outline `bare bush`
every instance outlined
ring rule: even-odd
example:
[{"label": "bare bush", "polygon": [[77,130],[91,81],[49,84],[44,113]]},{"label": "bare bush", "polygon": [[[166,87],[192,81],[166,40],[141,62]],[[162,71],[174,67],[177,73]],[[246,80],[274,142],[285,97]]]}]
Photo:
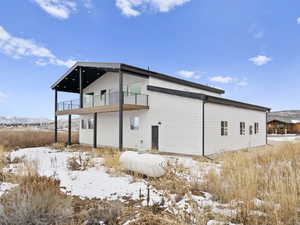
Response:
[{"label": "bare bush", "polygon": [[87,220],[85,221],[84,225],[104,225],[102,224],[109,225],[117,225],[118,223],[119,217],[121,216],[122,210],[121,204],[118,202],[111,202],[110,204],[106,205],[98,205],[95,207],[89,209],[88,212]]},{"label": "bare bush", "polygon": [[3,225],[62,225],[67,224],[71,221],[72,215],[71,199],[59,191],[59,181],[51,179],[52,178],[33,176],[27,176],[19,186],[2,196],[0,200],[0,224]]},{"label": "bare bush", "polygon": [[86,157],[86,156],[79,155],[79,156],[70,157],[67,162],[67,168],[70,170],[85,170],[90,167],[94,167],[92,166],[94,165],[90,157]]}]

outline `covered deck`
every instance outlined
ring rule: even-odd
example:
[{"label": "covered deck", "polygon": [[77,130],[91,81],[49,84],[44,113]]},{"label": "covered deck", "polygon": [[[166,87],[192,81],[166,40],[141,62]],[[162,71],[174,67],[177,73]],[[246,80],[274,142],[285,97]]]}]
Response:
[{"label": "covered deck", "polygon": [[[55,116],[54,120],[55,142],[58,140],[57,121],[58,116],[64,115],[68,115],[68,145],[72,145],[71,134],[71,123],[72,115],[77,115],[94,114],[94,131],[93,146],[97,148],[97,121],[98,113],[113,112],[119,112],[118,116],[119,122],[119,149],[123,149],[123,111],[140,110],[145,110],[149,109],[149,95],[124,92],[123,89],[123,72],[130,73],[137,75],[138,74],[136,70],[128,66],[118,63],[100,63],[78,62],[69,69],[58,81],[51,86],[55,93]],[[84,95],[83,90],[85,88],[105,74],[107,72],[114,72],[118,74],[118,91],[113,92],[106,95]],[[66,92],[79,94],[79,99],[70,101],[58,102],[58,92]]]}]

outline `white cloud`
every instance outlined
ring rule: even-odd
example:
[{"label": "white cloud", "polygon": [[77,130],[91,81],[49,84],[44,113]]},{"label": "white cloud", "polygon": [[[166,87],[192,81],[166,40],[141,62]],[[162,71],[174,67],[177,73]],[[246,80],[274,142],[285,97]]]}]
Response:
[{"label": "white cloud", "polygon": [[3,103],[8,96],[6,93],[0,90],[0,103]]},{"label": "white cloud", "polygon": [[258,55],[258,56],[250,58],[249,61],[252,61],[255,65],[260,66],[261,66],[268,63],[268,62],[272,61],[272,59],[266,56],[260,55]]},{"label": "white cloud", "polygon": [[116,0],[116,6],[121,9],[122,13],[127,16],[137,16],[141,14],[141,11],[147,9],[152,8],[160,12],[167,12],[176,7],[184,4],[192,0]]},{"label": "white cloud", "polygon": [[85,7],[89,9],[93,8],[93,5],[92,0],[83,0],[83,3]]},{"label": "white cloud", "polygon": [[58,58],[48,49],[42,46],[37,45],[34,41],[21,38],[15,37],[10,34],[0,25],[0,52],[8,56],[18,59],[24,57],[32,57],[36,60],[35,63],[39,65],[46,65],[51,64],[61,66],[65,66],[70,67],[76,62],[70,59],[65,61]]},{"label": "white cloud", "polygon": [[201,75],[197,72],[195,71],[181,70],[176,73],[176,74],[182,77],[189,79],[193,78],[194,79],[200,79]]},{"label": "white cloud", "polygon": [[300,17],[298,17],[297,20],[297,24],[300,24]]},{"label": "white cloud", "polygon": [[248,84],[248,82],[246,81],[241,81],[236,84],[239,86],[247,86]]},{"label": "white cloud", "polygon": [[177,74],[183,77],[188,78],[192,78],[195,74],[195,72],[194,71],[180,70],[182,71],[178,71]]},{"label": "white cloud", "polygon": [[57,18],[62,19],[68,19],[72,11],[75,11],[77,5],[75,1],[71,0],[34,0],[41,8],[49,14]]},{"label": "white cloud", "polygon": [[233,78],[229,76],[213,76],[215,77],[211,77],[210,80],[210,81],[214,82],[223,83],[231,83],[233,80]]}]

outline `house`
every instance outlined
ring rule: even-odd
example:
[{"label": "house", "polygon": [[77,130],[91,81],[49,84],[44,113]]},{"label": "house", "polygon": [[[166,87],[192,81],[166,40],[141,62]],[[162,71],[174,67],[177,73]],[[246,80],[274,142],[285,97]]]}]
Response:
[{"label": "house", "polygon": [[287,118],[285,119],[277,119],[271,120],[267,122],[268,132],[268,134],[299,134],[300,132],[300,118],[298,119],[291,119]]},{"label": "house", "polygon": [[[80,131],[80,143],[95,146],[109,146],[134,149],[155,149],[161,152],[166,152],[196,155],[207,155],[224,151],[234,150],[265,145],[267,141],[266,136],[266,116],[269,108],[222,98],[223,90],[188,81],[148,70],[120,63],[106,63],[78,62],[73,66],[51,87],[55,92],[55,141],[57,141],[57,117],[61,115],[69,115],[69,139],[67,143],[71,144],[71,115],[80,115],[81,122]],[[79,100],[73,101],[58,102],[58,92],[79,93]]]}]

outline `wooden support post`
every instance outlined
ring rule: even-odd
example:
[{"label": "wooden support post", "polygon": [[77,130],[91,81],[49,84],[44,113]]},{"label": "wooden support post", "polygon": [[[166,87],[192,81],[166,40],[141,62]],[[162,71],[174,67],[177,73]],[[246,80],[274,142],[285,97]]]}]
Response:
[{"label": "wooden support post", "polygon": [[80,108],[83,108],[83,82],[82,69],[83,68],[79,67],[79,83],[80,99]]},{"label": "wooden support post", "polygon": [[56,143],[58,142],[58,138],[57,125],[57,117],[56,113],[58,108],[57,104],[59,103],[57,103],[58,99],[58,94],[56,88],[55,91],[55,111],[54,126],[54,142]]},{"label": "wooden support post", "polygon": [[71,145],[72,143],[71,136],[72,136],[71,121],[71,114],[69,114],[68,117],[68,145]]},{"label": "wooden support post", "polygon": [[97,148],[97,113],[94,113],[94,134],[93,147],[96,148]]},{"label": "wooden support post", "polygon": [[123,99],[124,95],[123,90],[123,74],[120,68],[119,77],[119,150],[122,150],[123,148]]}]

